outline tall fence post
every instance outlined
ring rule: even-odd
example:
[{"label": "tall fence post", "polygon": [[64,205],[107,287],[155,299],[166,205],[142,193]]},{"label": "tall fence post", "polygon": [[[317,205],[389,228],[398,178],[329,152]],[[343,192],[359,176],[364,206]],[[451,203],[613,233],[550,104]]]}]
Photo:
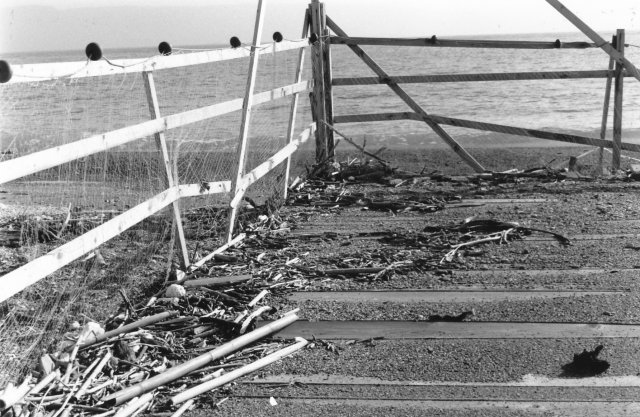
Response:
[{"label": "tall fence post", "polygon": [[[295,131],[295,124],[297,112],[297,108],[299,99],[299,93],[295,93],[292,98],[291,103],[287,133],[287,143],[292,143]],[[295,78],[295,83],[301,82],[302,76],[305,52],[305,48],[301,48],[299,52]],[[287,158],[285,174],[283,199],[286,201],[288,194],[289,183],[291,164],[291,155]],[[305,11],[305,15],[301,38],[303,39],[307,37],[310,21],[310,15],[308,11]]]},{"label": "tall fence post", "polygon": [[[613,77],[610,71],[613,71],[614,67],[615,60],[611,57],[609,59],[608,71],[610,72],[606,79],[604,103],[603,104],[603,113],[602,117],[600,135],[600,139],[605,140],[606,138],[606,134],[609,111],[610,103],[611,90]],[[598,157],[597,174],[602,176],[603,172],[603,155],[604,147],[600,147]],[[612,44],[615,45],[617,41],[615,35],[613,35],[612,40]]]},{"label": "tall fence post", "polygon": [[243,178],[245,174],[249,128],[254,89],[258,66],[258,50],[261,40],[261,36],[264,19],[264,5],[267,0],[259,0],[257,9],[249,66],[249,72],[243,104],[239,140],[237,151],[237,164],[235,174],[232,178],[230,209],[227,241],[233,240],[233,234],[237,212],[245,192]]},{"label": "tall fence post", "polygon": [[[177,239],[176,244],[178,245],[180,254],[180,266],[185,272],[190,264],[182,222],[178,199],[172,203],[173,214]],[[166,188],[170,188],[177,185],[177,176],[174,180],[174,173],[171,166],[164,133],[160,132],[154,134],[156,145],[160,153],[164,167],[165,175],[163,182]],[[152,119],[157,119],[161,117],[153,73],[146,70],[143,74],[144,84],[150,113]]]},{"label": "tall fence post", "polygon": [[330,67],[330,63],[326,61],[330,54],[330,47],[328,38],[327,38],[329,31],[326,25],[326,15],[324,9],[324,4],[319,2],[319,0],[313,0],[309,6],[309,10],[311,18],[311,32],[316,38],[311,50],[313,81],[314,79],[313,99],[314,119],[317,123],[316,136],[316,162],[318,163],[331,159],[333,150],[333,136],[329,128],[322,122],[332,123],[332,110],[330,82],[331,78]]},{"label": "tall fence post", "polygon": [[[612,164],[612,171],[614,172],[620,169],[620,163],[622,128],[623,87],[624,73],[624,65],[620,62],[616,62],[615,69],[614,105],[613,130]],[[624,56],[625,32],[624,29],[618,29],[616,32],[616,49],[623,58]]]}]

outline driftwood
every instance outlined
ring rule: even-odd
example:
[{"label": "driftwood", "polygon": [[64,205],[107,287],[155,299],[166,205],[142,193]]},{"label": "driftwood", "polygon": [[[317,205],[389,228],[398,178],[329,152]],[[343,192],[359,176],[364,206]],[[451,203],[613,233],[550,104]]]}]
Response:
[{"label": "driftwood", "polygon": [[209,278],[193,279],[185,281],[183,285],[188,288],[203,287],[215,287],[232,285],[246,282],[252,279],[252,275],[248,274],[231,276]]},{"label": "driftwood", "polygon": [[85,348],[94,344],[107,340],[112,337],[135,330],[148,325],[159,322],[171,317],[177,316],[179,313],[176,311],[167,311],[151,316],[139,320],[111,331],[106,332],[101,335],[94,335],[91,337],[86,339],[80,343],[80,348]]}]

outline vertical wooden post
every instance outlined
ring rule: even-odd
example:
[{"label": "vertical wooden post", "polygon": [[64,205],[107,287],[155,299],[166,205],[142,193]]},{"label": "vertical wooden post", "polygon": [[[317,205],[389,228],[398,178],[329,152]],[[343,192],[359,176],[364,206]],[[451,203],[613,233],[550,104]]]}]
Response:
[{"label": "vertical wooden post", "polygon": [[[605,140],[606,138],[606,134],[610,100],[612,83],[613,78],[611,74],[607,76],[605,90],[605,94],[603,107],[603,111],[600,134],[600,139]],[[597,171],[597,175],[603,175],[603,154],[604,148],[600,147],[599,149]],[[610,57],[608,67],[609,71],[613,71],[615,60]],[[612,38],[612,44],[615,45],[617,41],[615,34]]]},{"label": "vertical wooden post", "polygon": [[324,54],[325,48],[325,41],[324,34],[327,33],[326,22],[326,17],[322,3],[317,0],[313,0],[309,7],[309,11],[311,18],[311,30],[312,34],[316,35],[317,39],[313,44],[311,49],[312,67],[312,71],[314,82],[313,92],[315,115],[314,119],[317,121],[316,138],[316,162],[318,163],[326,160],[329,155],[328,128],[322,121],[327,121],[326,106],[327,99],[326,95]]},{"label": "vertical wooden post", "polygon": [[264,4],[267,0],[259,0],[257,9],[249,66],[249,72],[243,105],[239,139],[237,151],[237,165],[235,174],[232,178],[230,210],[227,241],[231,241],[233,237],[234,226],[238,208],[241,203],[244,192],[242,179],[245,174],[249,127],[255,82],[258,66],[258,47],[261,41],[261,36],[264,19]]},{"label": "vertical wooden post", "polygon": [[[624,76],[623,72],[624,66],[621,62],[616,62],[614,80],[615,78],[614,97],[613,134],[612,161],[612,171],[614,172],[620,169],[621,138],[622,136],[622,118],[623,96],[623,84]],[[616,32],[616,48],[620,55],[624,57],[625,29],[618,29]]]},{"label": "vertical wooden post", "polygon": [[[178,240],[176,242],[179,248],[181,268],[186,271],[190,264],[182,222],[179,204],[179,200],[172,202],[173,213]],[[156,144],[163,162],[165,172],[164,185],[169,188],[177,185],[174,179],[174,173],[171,167],[164,133],[160,132],[154,135]],[[154,73],[150,72],[142,72],[143,76],[150,114],[152,119],[160,118],[160,112],[153,74]]]},{"label": "vertical wooden post", "polygon": [[[292,98],[291,103],[287,133],[287,142],[292,143],[295,131],[295,122],[297,111],[297,107],[299,99],[299,93],[295,93]],[[295,83],[302,81],[302,76],[305,52],[305,48],[301,48],[299,52],[295,78]],[[285,202],[287,200],[291,165],[291,155],[287,158],[284,185],[284,191],[283,196]],[[308,11],[306,11],[303,26],[301,38],[307,37],[310,21],[310,16]]]},{"label": "vertical wooden post", "polygon": [[[321,24],[321,41],[322,49],[321,53],[323,69],[324,110],[325,117],[325,121],[333,127],[334,123],[333,117],[334,111],[333,105],[332,82],[331,47],[329,37],[331,32],[326,25],[326,17],[325,4],[320,2]],[[333,130],[324,125],[324,132],[327,145],[327,156],[333,161],[335,154],[335,147],[334,134]]]}]

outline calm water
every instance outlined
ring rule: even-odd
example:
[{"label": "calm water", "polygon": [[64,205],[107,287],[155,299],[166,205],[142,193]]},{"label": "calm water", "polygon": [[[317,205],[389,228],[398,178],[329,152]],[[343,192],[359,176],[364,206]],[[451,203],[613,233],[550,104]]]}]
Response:
[{"label": "calm water", "polygon": [[[146,120],[149,116],[141,76],[131,75],[0,86],[0,150],[10,149],[23,153],[76,140],[84,136]],[[434,114],[509,125],[597,136],[601,122],[605,79],[590,80],[566,80],[408,84],[402,87],[429,112]],[[363,47],[389,73],[394,75],[607,69],[608,57],[602,50],[532,50],[396,47]],[[235,98],[241,97],[246,83],[247,59],[157,72],[156,79],[162,114],[166,115]],[[385,86],[375,85],[334,87],[335,114],[347,114],[406,111],[408,107]],[[350,135],[409,145],[432,145],[440,141],[424,124],[411,121],[342,125],[341,130]],[[230,115],[217,119],[212,123],[203,123],[173,133],[168,140],[201,145],[234,148],[237,137],[239,116]],[[291,83],[294,77],[296,52],[261,57],[257,92]],[[251,130],[254,136],[282,138],[286,131],[288,100],[281,100],[257,108]],[[625,140],[637,140],[640,136],[640,81],[625,78],[623,126]],[[345,46],[334,46],[333,51],[334,77],[371,76],[372,72]],[[4,55],[11,64],[83,60],[83,51]],[[548,41],[559,39],[566,42],[586,40],[581,34],[563,34],[481,36],[477,39],[510,39]],[[446,127],[456,138],[478,144],[489,143],[496,135],[472,130]],[[105,51],[107,58],[145,58],[155,54],[153,48],[145,49]],[[640,48],[629,46],[626,51],[628,59],[640,66]],[[307,100],[303,99],[299,127],[309,121]],[[627,43],[640,46],[640,32],[627,32]],[[612,34],[602,33],[607,40]]]}]

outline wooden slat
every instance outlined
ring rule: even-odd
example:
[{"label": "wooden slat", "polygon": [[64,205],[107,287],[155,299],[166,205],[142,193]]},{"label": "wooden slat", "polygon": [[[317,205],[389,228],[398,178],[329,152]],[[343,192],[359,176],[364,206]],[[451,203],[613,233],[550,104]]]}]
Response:
[{"label": "wooden slat", "polygon": [[298,337],[310,338],[314,336],[319,339],[365,339],[375,337],[383,337],[387,339],[547,339],[584,338],[640,338],[640,325],[608,324],[552,323],[473,322],[427,322],[405,321],[299,321],[279,332],[276,336],[283,339]]},{"label": "wooden slat", "polygon": [[[7,84],[42,81],[60,78],[79,78],[123,74],[134,73],[197,65],[248,57],[251,52],[245,48],[230,49],[226,48],[208,51],[179,54],[175,54],[168,56],[156,55],[146,59],[134,59],[110,60],[116,65],[112,65],[105,61],[86,61],[34,64],[12,65],[13,77]],[[279,43],[271,43],[257,46],[259,55],[296,49],[308,47],[307,38],[299,40],[286,40]]]},{"label": "wooden slat", "polygon": [[[609,74],[607,77],[605,85],[605,93],[603,105],[603,109],[601,123],[600,135],[600,139],[605,140],[606,138],[606,134],[609,110],[613,76],[614,76],[614,72],[613,72],[615,60],[610,57],[608,66]],[[604,147],[599,148],[598,158],[597,173],[599,174],[603,174],[603,155]],[[614,43],[616,39],[615,34],[612,39]]]},{"label": "wooden slat", "polygon": [[[531,72],[495,73],[486,73],[435,75],[415,75],[393,76],[388,79],[380,77],[360,77],[334,78],[331,83],[335,86],[366,85],[385,84],[391,81],[399,84],[414,83],[437,83],[460,82],[482,82],[505,81],[528,80],[572,79],[589,79],[606,78],[612,75],[614,71],[602,70],[592,70],[588,71],[565,71]],[[625,76],[631,76],[626,73]]]},{"label": "wooden slat", "polygon": [[226,193],[230,192],[231,188],[231,182],[227,180],[227,181],[210,182],[206,183],[208,188],[203,188],[201,184],[187,184],[179,185],[179,189],[180,197],[190,197],[203,196],[221,193]]},{"label": "wooden slat", "polygon": [[326,26],[326,17],[318,0],[313,0],[309,5],[309,13],[311,17],[311,32],[318,36],[318,40],[312,45],[311,52],[311,60],[314,85],[313,94],[311,97],[313,103],[311,108],[313,113],[313,121],[317,123],[315,151],[315,159],[317,163],[327,160],[328,156],[327,127],[322,121],[326,121],[326,101],[324,83],[325,78],[324,74],[325,66],[323,60],[323,44],[324,40],[322,37],[323,31]]},{"label": "wooden slat", "polygon": [[[233,100],[179,113],[115,130],[70,143],[9,160],[0,163],[0,184],[4,183],[84,157],[111,149],[154,134],[236,111],[242,109],[242,99]],[[312,81],[305,81],[256,94],[254,98],[254,104],[261,104],[310,89]]]},{"label": "wooden slat", "polygon": [[[172,203],[174,224],[177,237],[176,244],[178,247],[180,255],[180,263],[181,269],[185,270],[190,264],[189,256],[184,232],[178,199]],[[154,136],[157,148],[160,153],[160,158],[164,167],[164,188],[170,188],[174,186],[174,174],[171,167],[165,136],[163,132],[157,132]],[[143,76],[150,114],[152,119],[160,119],[160,109],[153,74],[152,72],[142,72]]]},{"label": "wooden slat", "polygon": [[79,237],[36,259],[0,277],[0,302],[4,301],[19,292],[50,274],[88,253],[119,234],[153,214],[166,207],[179,198],[178,187],[168,189],[97,227]]},{"label": "wooden slat", "polygon": [[[425,120],[428,126],[448,145],[471,167],[477,172],[483,172],[486,170],[478,162],[439,125],[429,120]],[[413,111],[425,117],[430,115],[414,100],[396,83],[391,82],[387,84]],[[365,64],[371,68],[378,77],[389,78],[389,75],[363,50],[358,45],[349,45],[353,52],[361,58]],[[327,24],[331,30],[340,36],[348,36],[334,21],[327,17]]]},{"label": "wooden slat", "polygon": [[363,37],[332,36],[329,41],[333,44],[385,46],[408,46],[433,47],[485,48],[514,49],[583,49],[596,47],[596,45],[586,42],[562,42],[558,45],[555,41],[551,42],[533,41],[516,41],[494,40],[468,40],[429,38],[397,38]]},{"label": "wooden slat", "polygon": [[[242,196],[244,192],[242,189],[242,179],[245,173],[245,167],[246,163],[251,111],[253,104],[253,94],[258,66],[258,55],[256,47],[252,46],[251,51],[247,81],[244,99],[242,109],[242,116],[240,128],[239,141],[236,154],[237,158],[234,175],[232,177],[232,201]],[[257,10],[256,14],[252,45],[259,45],[261,37],[265,14],[266,0],[258,0]],[[237,205],[231,205],[228,221],[228,234],[227,241],[232,241],[237,211]]]},{"label": "wooden slat", "polygon": [[313,301],[351,303],[458,303],[483,302],[516,301],[538,299],[571,298],[589,296],[608,296],[629,294],[625,291],[571,290],[503,290],[499,291],[493,290],[463,290],[459,289],[453,290],[428,290],[413,289],[402,291],[335,291],[313,292],[295,292],[287,298],[292,301],[299,302]]},{"label": "wooden slat", "polygon": [[559,0],[546,0],[549,4],[557,10],[568,20],[594,42],[599,47],[604,50],[607,54],[618,62],[622,63],[629,73],[637,79],[640,80],[640,72],[634,65],[609,43],[604,39],[595,31],[563,5]]},{"label": "wooden slat", "polygon": [[[294,139],[295,125],[299,95],[297,93],[292,96],[289,114],[289,121],[287,129],[287,143],[291,143]],[[301,48],[298,55],[298,60],[296,68],[295,83],[298,83],[302,81],[303,67],[306,48]],[[291,164],[291,158],[289,157],[286,164],[283,195],[283,200],[287,201]],[[310,22],[310,16],[308,11],[305,11],[305,15],[303,23],[301,38],[306,38],[308,33]]]},{"label": "wooden slat", "polygon": [[[372,399],[340,398],[301,398],[282,398],[278,400],[289,409],[296,410],[322,409],[327,414],[339,415],[355,407],[359,410],[367,410],[370,415],[386,415],[390,410],[394,410],[399,415],[415,415],[418,410],[425,415],[439,414],[444,415],[457,411],[456,415],[543,415],[549,415],[567,417],[601,416],[634,417],[640,415],[640,402],[624,401],[536,401],[516,400],[510,401],[488,400],[465,400],[461,399],[449,400]],[[267,398],[260,398],[261,404],[267,402]]]},{"label": "wooden slat", "polygon": [[[623,73],[623,65],[616,61],[615,68],[614,95],[613,130],[612,138],[613,142],[612,151],[612,171],[616,171],[620,169],[620,156],[622,136],[622,123],[623,101],[623,85],[624,79],[622,75]],[[625,30],[619,28],[616,33],[616,50],[624,57]]]},{"label": "wooden slat", "polygon": [[[415,113],[407,112],[400,112],[396,113],[390,113],[368,114],[335,116],[335,123],[346,123],[401,120],[430,120],[436,123],[441,124],[474,129],[543,139],[608,148],[612,148],[614,142],[589,137],[524,128],[475,121],[463,119],[440,116],[431,114],[425,117]],[[636,152],[640,152],[640,145],[629,143],[621,143],[621,149]]]}]

